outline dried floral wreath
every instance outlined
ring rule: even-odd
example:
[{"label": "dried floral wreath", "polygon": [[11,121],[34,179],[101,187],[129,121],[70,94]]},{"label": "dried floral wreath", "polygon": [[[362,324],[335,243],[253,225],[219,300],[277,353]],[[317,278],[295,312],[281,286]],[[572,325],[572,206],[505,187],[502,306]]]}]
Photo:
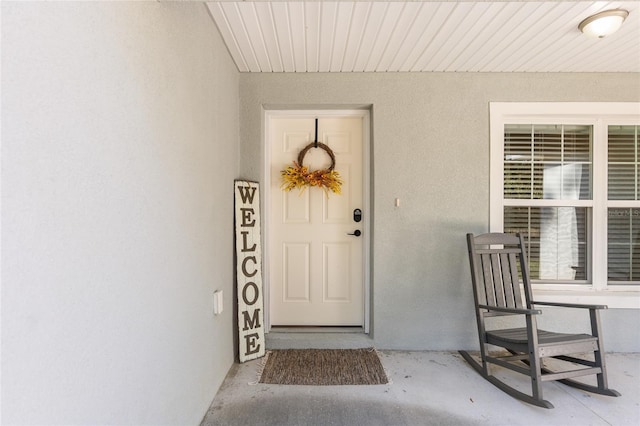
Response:
[{"label": "dried floral wreath", "polygon": [[[282,170],[281,173],[283,180],[282,187],[284,191],[289,191],[295,188],[299,188],[303,192],[308,185],[310,187],[315,186],[320,188],[327,192],[329,190],[340,195],[341,191],[341,186],[343,182],[338,172],[334,170],[335,164],[335,155],[328,145],[318,142],[313,142],[308,145],[299,153],[297,161],[294,161],[294,165]],[[303,165],[303,161],[306,154],[312,147],[322,148],[328,154],[331,159],[331,163],[330,168],[312,171],[309,171],[308,167]]]}]

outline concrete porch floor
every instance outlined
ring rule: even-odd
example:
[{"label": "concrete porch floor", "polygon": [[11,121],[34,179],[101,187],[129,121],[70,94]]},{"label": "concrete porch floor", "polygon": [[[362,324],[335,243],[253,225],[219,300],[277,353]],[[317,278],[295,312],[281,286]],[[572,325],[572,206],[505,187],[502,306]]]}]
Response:
[{"label": "concrete porch floor", "polygon": [[[202,422],[202,426],[227,425],[395,425],[630,425],[640,425],[640,354],[609,353],[607,359],[610,386],[620,392],[623,396],[615,398],[591,394],[553,382],[544,384],[544,397],[554,404],[555,408],[548,410],[523,403],[507,395],[486,381],[467,364],[457,352],[386,351],[381,350],[380,358],[392,382],[386,385],[366,386],[294,386],[249,384],[257,381],[260,360],[233,365]],[[269,348],[305,346],[291,344],[291,338],[280,335],[267,341]],[[516,375],[505,373],[502,377],[526,390],[527,382]],[[345,336],[349,347],[356,347],[368,340]]]}]

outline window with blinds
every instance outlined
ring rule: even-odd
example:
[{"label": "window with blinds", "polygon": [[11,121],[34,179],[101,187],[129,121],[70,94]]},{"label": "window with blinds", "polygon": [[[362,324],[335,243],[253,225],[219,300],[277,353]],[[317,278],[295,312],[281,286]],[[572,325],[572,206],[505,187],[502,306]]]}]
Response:
[{"label": "window with blinds", "polygon": [[503,232],[523,234],[527,243],[531,279],[541,281],[571,283],[583,283],[588,279],[590,234],[588,230],[591,211],[591,206],[584,206],[584,200],[592,200],[592,153],[593,127],[589,125],[519,124],[506,124],[504,128],[503,189]]},{"label": "window with blinds", "polygon": [[640,126],[617,126],[609,125],[608,129],[607,184],[609,205],[607,211],[607,278],[610,283],[621,284],[640,284],[640,208],[635,208],[631,203],[625,207],[625,201],[638,201],[640,189],[639,156],[639,132]]},{"label": "window with blinds", "polygon": [[529,266],[535,292],[541,297],[560,297],[567,301],[581,300],[588,304],[593,297],[599,303],[628,308],[640,307],[640,102],[490,102],[490,191],[489,232],[521,233],[527,245]]}]

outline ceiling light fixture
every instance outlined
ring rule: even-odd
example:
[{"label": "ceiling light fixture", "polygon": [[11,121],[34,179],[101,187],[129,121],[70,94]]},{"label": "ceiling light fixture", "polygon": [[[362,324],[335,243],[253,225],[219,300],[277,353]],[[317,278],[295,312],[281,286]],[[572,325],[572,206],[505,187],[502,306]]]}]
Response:
[{"label": "ceiling light fixture", "polygon": [[620,28],[623,22],[629,14],[628,11],[621,9],[614,9],[601,12],[591,16],[585,19],[579,24],[578,28],[585,34],[592,37],[602,38],[615,32]]}]

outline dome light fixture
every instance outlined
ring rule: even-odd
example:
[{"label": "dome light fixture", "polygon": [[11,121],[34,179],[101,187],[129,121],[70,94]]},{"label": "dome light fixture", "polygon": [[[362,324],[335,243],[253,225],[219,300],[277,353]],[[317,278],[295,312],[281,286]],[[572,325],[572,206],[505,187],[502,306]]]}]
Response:
[{"label": "dome light fixture", "polygon": [[613,9],[601,12],[588,17],[581,22],[578,27],[581,32],[590,37],[602,38],[615,32],[620,28],[622,24],[629,14],[628,10],[618,9]]}]

